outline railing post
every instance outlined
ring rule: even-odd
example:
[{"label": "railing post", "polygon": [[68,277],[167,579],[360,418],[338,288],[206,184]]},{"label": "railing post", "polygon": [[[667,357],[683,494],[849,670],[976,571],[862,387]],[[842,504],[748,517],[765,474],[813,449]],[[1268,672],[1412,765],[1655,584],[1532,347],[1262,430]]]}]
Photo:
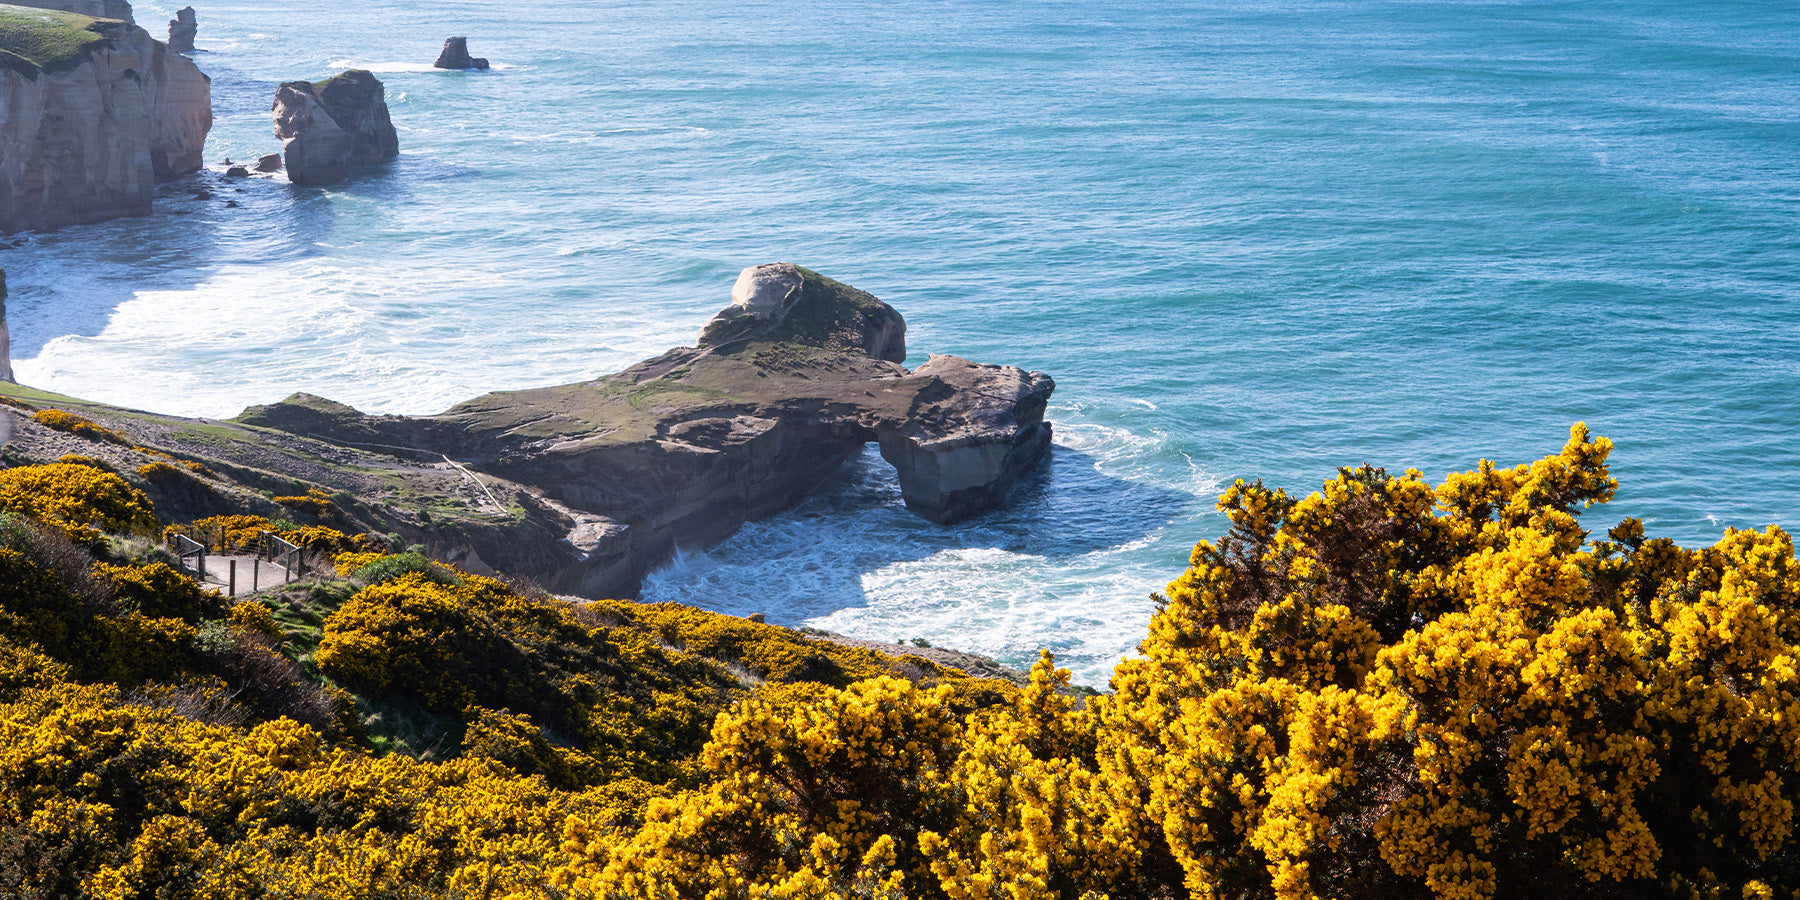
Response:
[{"label": "railing post", "polygon": [[233,558],[229,560],[228,597],[235,597],[237,593],[237,560]]}]

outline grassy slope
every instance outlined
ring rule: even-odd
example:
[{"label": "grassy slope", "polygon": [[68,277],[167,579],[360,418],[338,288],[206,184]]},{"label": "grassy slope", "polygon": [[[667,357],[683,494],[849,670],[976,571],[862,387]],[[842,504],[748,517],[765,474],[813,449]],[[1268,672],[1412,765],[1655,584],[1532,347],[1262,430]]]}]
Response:
[{"label": "grassy slope", "polygon": [[343,505],[353,518],[336,526],[385,531],[394,529],[393,510],[428,510],[434,520],[446,523],[465,522],[492,526],[517,519],[523,511],[511,506],[500,520],[470,505],[464,496],[470,493],[460,473],[240,423],[182,418],[111,406],[12,383],[0,382],[0,394],[18,417],[12,441],[0,451],[0,465],[52,462],[65,452],[104,458],[122,472],[130,472],[153,459],[126,446],[83,440],[25,422],[36,409],[58,409],[84,416],[125,435],[131,443],[204,463],[217,474],[202,483],[237,512],[272,515],[286,514],[261,498],[275,494],[301,494],[314,486],[330,494],[349,492],[355,497]]},{"label": "grassy slope", "polygon": [[18,70],[20,61],[31,67],[25,71],[59,71],[74,67],[84,60],[91,47],[109,39],[100,29],[104,21],[73,13],[0,4],[0,65]]}]

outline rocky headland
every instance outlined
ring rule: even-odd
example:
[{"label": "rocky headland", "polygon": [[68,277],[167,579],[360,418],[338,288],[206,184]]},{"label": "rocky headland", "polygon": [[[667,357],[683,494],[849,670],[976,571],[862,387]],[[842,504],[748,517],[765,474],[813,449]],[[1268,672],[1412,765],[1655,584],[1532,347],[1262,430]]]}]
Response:
[{"label": "rocky headland", "polygon": [[273,104],[274,134],[282,140],[286,167],[291,181],[299,185],[330,185],[344,180],[358,167],[383,163],[399,155],[398,140],[385,100],[385,86],[371,73],[364,70],[350,70],[320,82],[286,82],[279,87]]},{"label": "rocky headland", "polygon": [[193,63],[129,22],[129,6],[111,1],[56,4],[121,14],[126,18],[102,17],[24,5],[0,5],[0,131],[0,232],[49,228],[149,213],[155,184],[201,169],[203,144],[212,123],[210,80]]},{"label": "rocky headland", "polygon": [[[394,532],[472,570],[527,576],[554,591],[591,597],[635,595],[643,576],[681,547],[709,547],[748,521],[774,514],[799,501],[870,442],[896,467],[908,508],[935,522],[953,522],[1002,504],[1015,481],[1045,458],[1052,431],[1042,416],[1054,382],[1044,374],[936,355],[913,371],[905,368],[905,323],[898,312],[872,295],[797,266],[774,264],[744,270],[729,306],[704,327],[696,346],[676,348],[616,374],[574,384],[484,395],[435,416],[370,416],[338,403],[304,394],[250,409],[230,423],[183,419],[112,408],[3,384],[0,393],[19,401],[7,462],[48,461],[67,453],[110,456],[123,473],[143,464],[132,445],[200,465],[209,474],[144,482],[166,519],[237,512],[288,516],[269,496],[317,490],[334,498],[333,526]],[[73,411],[129,436],[124,444],[99,444],[40,426],[28,413],[45,406]]]}]

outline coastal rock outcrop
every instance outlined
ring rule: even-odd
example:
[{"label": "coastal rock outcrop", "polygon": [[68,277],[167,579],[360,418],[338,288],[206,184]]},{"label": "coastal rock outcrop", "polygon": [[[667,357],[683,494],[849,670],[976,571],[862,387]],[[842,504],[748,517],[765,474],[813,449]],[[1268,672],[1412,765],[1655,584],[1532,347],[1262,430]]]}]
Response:
[{"label": "coastal rock outcrop", "polygon": [[804,271],[789,263],[772,263],[743,269],[732,290],[732,302],[703,327],[697,341],[698,348],[707,349],[773,336],[782,327],[800,339],[826,346],[852,348],[877,359],[898,363],[905,359],[905,323],[897,311],[873,298],[855,304],[859,319],[836,334],[803,333],[810,323],[801,318],[789,319],[789,314],[805,295]]},{"label": "coastal rock outcrop", "polygon": [[0,5],[0,156],[0,232],[51,228],[149,212],[155,184],[200,169],[205,137],[212,124],[210,81],[191,60],[172,52],[139,27],[117,20],[15,5]]},{"label": "coastal rock outcrop", "polygon": [[[431,417],[367,417],[337,403],[304,397],[246,411],[237,421],[352,447],[408,448],[426,458],[454,459],[467,470],[495,479],[496,490],[562,531],[563,556],[522,571],[554,590],[595,597],[634,594],[644,575],[680,547],[709,547],[745,523],[791,507],[871,442],[896,469],[908,509],[937,523],[955,522],[1000,505],[1017,479],[1042,462],[1052,434],[1042,415],[1055,383],[1045,374],[937,355],[913,372],[905,369],[904,321],[894,308],[865,292],[793,265],[774,264],[745,270],[733,291],[733,303],[707,326],[698,347],[677,348],[608,377],[575,384],[485,395]],[[506,548],[481,544],[472,551],[505,568]]]},{"label": "coastal rock outcrop", "polygon": [[355,167],[384,162],[398,156],[398,139],[385,102],[385,87],[372,73],[362,70],[350,70],[321,82],[288,82],[279,86],[273,106],[275,135],[282,140],[286,168],[292,183],[303,185],[329,185],[344,180]]},{"label": "coastal rock outcrop", "polygon": [[486,58],[471,57],[467,48],[467,39],[464,35],[447,38],[439,56],[434,63],[434,67],[442,69],[489,69],[489,63]]},{"label": "coastal rock outcrop", "polygon": [[194,41],[197,35],[197,21],[195,12],[191,6],[178,10],[176,18],[168,22],[168,45],[171,50],[180,53],[192,53],[195,49]]},{"label": "coastal rock outcrop", "polygon": [[[1042,417],[1055,384],[1044,374],[938,355],[912,371],[904,367],[904,321],[892,307],[865,292],[796,266],[778,264],[746,270],[725,321],[758,320],[744,335],[713,332],[700,346],[675,348],[616,374],[573,384],[483,395],[434,416],[373,416],[306,393],[248,410],[232,421],[182,419],[22,390],[24,401],[0,405],[0,432],[13,428],[8,459],[49,463],[75,451],[125,471],[144,465],[139,446],[204,466],[206,477],[154,488],[158,512],[178,517],[221,514],[292,515],[268,497],[318,492],[332,498],[331,527],[394,534],[474,573],[524,576],[555,592],[600,598],[634,596],[646,574],[680,549],[709,547],[752,520],[775,514],[800,501],[872,442],[896,469],[907,507],[934,522],[953,522],[1003,504],[1012,485],[1046,457],[1052,430]],[[51,428],[32,418],[46,403],[126,434],[125,443],[91,442]]]}]

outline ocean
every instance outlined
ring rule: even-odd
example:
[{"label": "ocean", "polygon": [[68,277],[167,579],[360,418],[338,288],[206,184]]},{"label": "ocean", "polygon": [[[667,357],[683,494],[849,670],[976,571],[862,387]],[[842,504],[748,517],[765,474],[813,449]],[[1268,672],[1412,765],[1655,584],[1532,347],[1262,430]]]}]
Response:
[{"label": "ocean", "polygon": [[[516,3],[220,0],[199,6],[198,64],[214,79],[210,168],[279,150],[268,114],[276,83],[367,67],[384,80],[403,155],[392,167],[328,189],[213,178],[166,192],[154,216],[36,235],[0,256],[9,277],[13,362],[21,382],[116,404],[214,418],[304,390],[375,412],[428,413],[486,391],[585,380],[691,340],[746,265],[789,260],[875,293],[907,316],[912,365],[934,352],[1042,370],[1056,377],[1054,455],[1007,508],[950,529],[906,514],[892,475],[872,452],[808,502],[710,549],[692,547],[648,581],[643,595],[882,640],[924,640],[1026,665],[1045,647],[1095,687],[1142,636],[1157,590],[1181,572],[1192,544],[1226,530],[1212,500],[1236,477],[1308,492],[1344,465],[1416,468],[1435,480],[1484,458],[1511,465],[1555,452],[1577,419],[1614,441],[1618,499],[1583,519],[1597,533],[1628,514],[1688,546],[1714,542],[1726,527],[1800,526],[1800,10],[1790,2],[1007,2],[956,0]],[[429,66],[450,34],[496,65],[488,72],[444,72]],[[138,2],[138,20],[160,36],[176,4]]]}]

